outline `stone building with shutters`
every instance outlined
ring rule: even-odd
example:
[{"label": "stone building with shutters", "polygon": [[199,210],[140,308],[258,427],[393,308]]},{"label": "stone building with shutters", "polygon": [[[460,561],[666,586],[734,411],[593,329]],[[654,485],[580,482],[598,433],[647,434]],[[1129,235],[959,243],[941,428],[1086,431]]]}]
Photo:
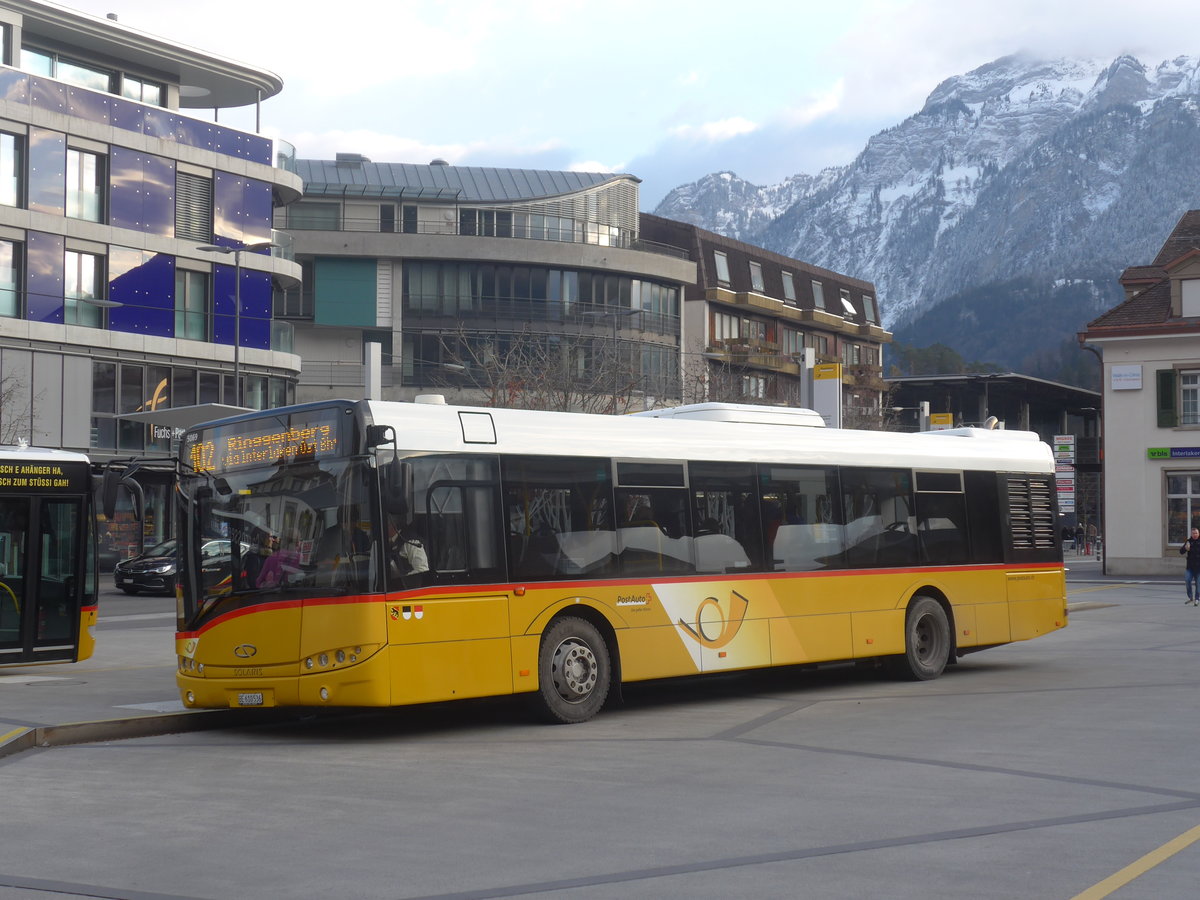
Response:
[{"label": "stone building with shutters", "polygon": [[1178,549],[1192,527],[1200,526],[1200,209],[1184,213],[1151,264],[1127,267],[1120,277],[1127,300],[1089,323],[1079,337],[1082,344],[1100,350],[1103,368],[1105,536],[1106,568],[1109,573],[1126,575],[1181,574],[1182,564]]}]

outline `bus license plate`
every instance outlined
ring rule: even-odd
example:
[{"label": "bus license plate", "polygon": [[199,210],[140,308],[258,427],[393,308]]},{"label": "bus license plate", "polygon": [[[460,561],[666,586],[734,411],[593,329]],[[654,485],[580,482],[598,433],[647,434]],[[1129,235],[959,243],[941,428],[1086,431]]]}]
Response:
[{"label": "bus license plate", "polygon": [[261,692],[240,692],[237,696],[237,704],[239,707],[262,706],[264,703],[264,694]]}]

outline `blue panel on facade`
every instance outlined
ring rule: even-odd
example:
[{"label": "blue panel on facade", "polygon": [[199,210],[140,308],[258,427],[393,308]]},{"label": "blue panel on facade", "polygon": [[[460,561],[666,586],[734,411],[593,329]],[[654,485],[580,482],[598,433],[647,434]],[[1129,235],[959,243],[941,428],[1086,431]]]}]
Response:
[{"label": "blue panel on facade", "polygon": [[63,323],[64,291],[64,236],[31,231],[27,233],[26,252],[28,300],[27,305],[27,318],[32,321]]},{"label": "blue panel on facade", "polygon": [[65,215],[66,167],[66,142],[64,134],[39,128],[31,128],[29,135],[29,157],[28,208],[33,211]]},{"label": "blue panel on facade", "polygon": [[29,76],[11,69],[2,69],[0,73],[0,98],[11,103],[28,104]]},{"label": "blue panel on facade", "polygon": [[143,105],[126,99],[114,97],[110,103],[110,120],[112,125],[117,128],[128,131],[141,132],[143,123]]},{"label": "blue panel on facade", "polygon": [[50,79],[30,76],[30,104],[33,108],[56,114],[67,114],[68,110],[67,106],[66,85]]},{"label": "blue panel on facade", "polygon": [[271,186],[267,183],[218,171],[214,178],[214,226],[215,244],[236,247],[270,240],[272,231]]},{"label": "blue panel on facade", "polygon": [[214,320],[213,325],[214,343],[233,345],[235,330],[240,330],[240,346],[269,350],[270,344],[272,291],[270,274],[241,269],[241,310],[240,325],[235,321],[234,304],[235,267],[231,265],[216,264],[213,271],[214,297]]},{"label": "blue panel on facade", "polygon": [[268,273],[242,270],[241,299],[242,307],[241,336],[241,346],[266,350],[270,347],[272,297],[271,279]]},{"label": "blue panel on facade", "polygon": [[174,227],[174,161],[113,145],[110,151],[110,224],[151,234],[172,236]]},{"label": "blue panel on facade", "polygon": [[213,339],[215,343],[233,345],[235,329],[234,308],[234,281],[235,267],[230,265],[216,264],[213,268],[213,298],[214,306],[213,329]]},{"label": "blue panel on facade", "polygon": [[144,230],[149,233],[166,236],[174,236],[175,200],[175,161],[155,156],[145,156],[143,174],[144,201],[143,214]]},{"label": "blue panel on facade", "polygon": [[175,258],[167,254],[158,254],[142,250],[113,246],[109,252],[109,299],[125,304],[109,311],[110,330],[165,337],[174,337],[174,284]]},{"label": "blue panel on facade", "polygon": [[67,87],[67,94],[69,115],[91,122],[109,126],[111,113],[109,101],[110,95],[77,87]]}]

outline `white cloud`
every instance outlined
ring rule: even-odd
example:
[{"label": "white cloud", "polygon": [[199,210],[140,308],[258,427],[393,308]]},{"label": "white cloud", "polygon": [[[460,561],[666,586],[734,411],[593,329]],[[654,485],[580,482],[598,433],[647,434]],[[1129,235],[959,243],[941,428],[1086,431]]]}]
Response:
[{"label": "white cloud", "polygon": [[567,171],[591,173],[609,173],[624,172],[622,165],[614,166],[597,161],[591,160],[570,163],[567,167]]},{"label": "white cloud", "polygon": [[845,94],[845,78],[839,78],[827,92],[806,98],[804,102],[784,109],[779,117],[781,124],[790,127],[803,127],[832,114],[842,108]]},{"label": "white cloud", "polygon": [[731,117],[726,119],[705,123],[699,126],[683,125],[673,128],[669,131],[675,137],[689,141],[713,143],[729,140],[735,137],[756,131],[760,126],[742,117]]}]

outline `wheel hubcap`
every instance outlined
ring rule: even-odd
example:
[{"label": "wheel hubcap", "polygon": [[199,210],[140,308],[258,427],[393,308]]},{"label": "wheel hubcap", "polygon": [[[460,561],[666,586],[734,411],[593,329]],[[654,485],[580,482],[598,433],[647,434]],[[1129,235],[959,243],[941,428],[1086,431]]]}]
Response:
[{"label": "wheel hubcap", "polygon": [[577,702],[586,698],[596,685],[598,667],[596,658],[590,647],[576,639],[572,638],[560,643],[554,652],[552,666],[554,686],[560,697],[569,702]]}]

